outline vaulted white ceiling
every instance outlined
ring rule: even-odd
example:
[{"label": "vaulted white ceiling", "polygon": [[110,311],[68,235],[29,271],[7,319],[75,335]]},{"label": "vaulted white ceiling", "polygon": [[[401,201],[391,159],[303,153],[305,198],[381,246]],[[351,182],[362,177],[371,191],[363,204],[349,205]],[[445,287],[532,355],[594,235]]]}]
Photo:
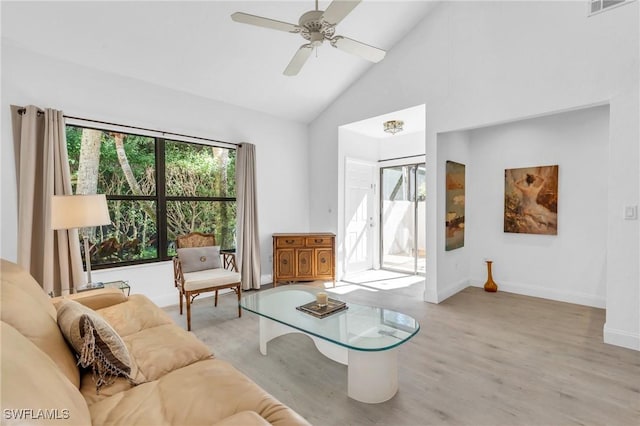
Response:
[{"label": "vaulted white ceiling", "polygon": [[[2,2],[2,37],[26,49],[104,71],[150,82],[155,84],[305,123],[310,122],[338,96],[374,64],[336,49],[325,43],[311,57],[297,77],[286,77],[282,73],[299,46],[307,42],[299,35],[232,22],[230,15],[237,11],[297,24],[301,14],[315,8],[314,0],[278,1],[260,1],[128,2]],[[338,25],[336,33],[386,50],[390,49],[416,25],[435,5],[433,1],[394,1],[364,0]],[[319,9],[326,9],[330,1],[319,1]]]}]

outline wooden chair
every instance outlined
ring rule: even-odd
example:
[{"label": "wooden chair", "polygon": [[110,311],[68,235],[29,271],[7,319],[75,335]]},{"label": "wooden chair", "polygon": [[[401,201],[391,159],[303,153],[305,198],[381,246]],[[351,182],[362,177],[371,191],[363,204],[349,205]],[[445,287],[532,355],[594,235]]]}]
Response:
[{"label": "wooden chair", "polygon": [[[183,297],[186,297],[187,323],[187,330],[191,331],[191,304],[195,298],[202,293],[209,292],[215,292],[214,306],[218,305],[218,291],[223,289],[230,288],[237,294],[238,304],[238,317],[242,313],[240,305],[241,293],[241,277],[237,267],[235,253],[221,253],[221,260],[222,268],[208,269],[192,272],[183,272],[182,263],[179,256],[173,257],[174,277],[174,283],[179,292],[180,315],[183,313]],[[215,246],[215,236],[211,234],[205,234],[196,232],[176,237],[176,248],[207,247]]]}]

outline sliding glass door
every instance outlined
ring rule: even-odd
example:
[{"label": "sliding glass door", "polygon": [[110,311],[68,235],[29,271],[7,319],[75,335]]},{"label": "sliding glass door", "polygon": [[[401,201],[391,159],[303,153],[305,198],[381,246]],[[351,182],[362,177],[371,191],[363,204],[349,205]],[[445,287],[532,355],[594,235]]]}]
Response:
[{"label": "sliding glass door", "polygon": [[380,237],[381,245],[381,267],[385,269],[409,273],[425,273],[425,209],[426,197],[425,164],[411,164],[381,168],[381,209],[381,233]]}]

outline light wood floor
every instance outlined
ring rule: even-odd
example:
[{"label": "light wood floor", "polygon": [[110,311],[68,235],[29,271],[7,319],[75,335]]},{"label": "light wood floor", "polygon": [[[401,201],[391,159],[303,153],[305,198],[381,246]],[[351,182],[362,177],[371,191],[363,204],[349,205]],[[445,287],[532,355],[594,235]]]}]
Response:
[{"label": "light wood floor", "polygon": [[[422,302],[423,284],[388,290],[369,288],[366,284],[338,297],[344,300],[391,308],[411,315],[421,323],[421,332],[399,350],[399,393],[387,403],[371,405],[357,402],[347,397],[346,367],[326,358],[318,352],[310,339],[300,334],[284,335],[270,342],[267,357],[260,355],[258,348],[258,323],[256,315],[246,312],[239,320],[233,295],[224,295],[215,309],[211,297],[196,301],[193,308],[192,328],[194,333],[212,348],[217,357],[227,360],[277,398],[317,425],[640,425],[640,353],[602,343],[602,330],[605,319],[604,310],[500,292],[492,294],[477,288],[468,288],[438,305]],[[185,326],[185,318],[180,316],[176,306],[166,309],[179,325]]]}]

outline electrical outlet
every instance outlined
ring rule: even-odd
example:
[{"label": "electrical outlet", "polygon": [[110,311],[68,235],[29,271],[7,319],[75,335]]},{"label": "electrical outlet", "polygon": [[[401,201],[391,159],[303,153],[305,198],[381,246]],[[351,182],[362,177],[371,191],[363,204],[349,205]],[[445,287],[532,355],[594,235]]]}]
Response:
[{"label": "electrical outlet", "polygon": [[623,216],[625,220],[637,220],[638,216],[637,215],[637,205],[634,205],[630,206],[625,206],[624,211],[624,216]]}]

